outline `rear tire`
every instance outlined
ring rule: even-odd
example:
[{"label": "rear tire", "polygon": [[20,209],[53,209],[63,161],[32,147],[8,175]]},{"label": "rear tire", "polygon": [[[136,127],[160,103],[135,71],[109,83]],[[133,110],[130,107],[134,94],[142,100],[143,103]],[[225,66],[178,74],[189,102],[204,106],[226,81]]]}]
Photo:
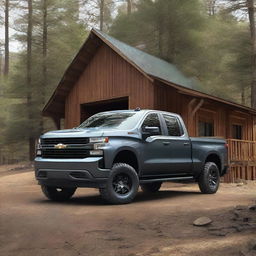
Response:
[{"label": "rear tire", "polygon": [[100,193],[103,198],[104,199],[113,204],[125,204],[129,203],[133,200],[137,193],[139,185],[139,181],[138,176],[134,168],[131,166],[127,164],[123,163],[116,163],[113,167],[105,188],[100,188]]},{"label": "rear tire", "polygon": [[75,192],[76,190],[76,188],[62,188],[54,187],[43,185],[41,185],[41,187],[42,191],[47,198],[53,201],[65,201],[71,198]]},{"label": "rear tire", "polygon": [[158,191],[159,191],[160,188],[162,184],[162,182],[152,182],[154,183],[150,183],[142,184],[141,187],[142,191],[146,193],[154,193]]},{"label": "rear tire", "polygon": [[216,193],[219,187],[220,181],[220,174],[219,170],[217,166],[214,162],[206,162],[204,166],[204,169],[201,174],[198,181],[198,184],[201,192],[205,194],[211,194]]}]

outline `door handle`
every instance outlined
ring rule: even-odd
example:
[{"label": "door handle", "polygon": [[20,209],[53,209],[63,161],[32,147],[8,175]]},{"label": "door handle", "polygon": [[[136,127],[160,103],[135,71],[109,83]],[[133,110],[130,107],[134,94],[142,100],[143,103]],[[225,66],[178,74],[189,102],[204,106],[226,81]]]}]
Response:
[{"label": "door handle", "polygon": [[163,145],[169,145],[171,143],[169,142],[163,142]]},{"label": "door handle", "polygon": [[189,142],[185,142],[184,145],[185,146],[189,146],[191,144]]}]

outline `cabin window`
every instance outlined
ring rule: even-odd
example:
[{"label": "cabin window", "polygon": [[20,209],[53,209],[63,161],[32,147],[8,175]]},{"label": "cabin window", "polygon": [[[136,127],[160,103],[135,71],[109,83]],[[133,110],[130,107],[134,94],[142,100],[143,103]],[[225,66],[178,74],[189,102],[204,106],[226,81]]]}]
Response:
[{"label": "cabin window", "polygon": [[232,138],[236,139],[240,139],[241,141],[242,137],[242,125],[232,125]]},{"label": "cabin window", "polygon": [[205,122],[199,121],[199,136],[214,136],[214,126],[213,122]]},{"label": "cabin window", "polygon": [[182,134],[180,126],[178,121],[177,118],[167,115],[163,115],[167,128],[169,137],[170,136],[181,136]]},{"label": "cabin window", "polygon": [[144,128],[147,127],[158,127],[160,132],[159,135],[161,135],[162,134],[161,129],[160,121],[158,115],[159,114],[153,113],[151,114],[149,114],[145,119],[142,125],[142,131],[144,131]]}]

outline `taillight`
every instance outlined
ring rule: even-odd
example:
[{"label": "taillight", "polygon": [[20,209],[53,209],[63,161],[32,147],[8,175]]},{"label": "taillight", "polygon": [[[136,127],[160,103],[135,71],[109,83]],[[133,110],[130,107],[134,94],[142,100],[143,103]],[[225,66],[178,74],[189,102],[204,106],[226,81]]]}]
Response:
[{"label": "taillight", "polygon": [[229,144],[225,143],[225,148],[228,149],[228,145]]}]

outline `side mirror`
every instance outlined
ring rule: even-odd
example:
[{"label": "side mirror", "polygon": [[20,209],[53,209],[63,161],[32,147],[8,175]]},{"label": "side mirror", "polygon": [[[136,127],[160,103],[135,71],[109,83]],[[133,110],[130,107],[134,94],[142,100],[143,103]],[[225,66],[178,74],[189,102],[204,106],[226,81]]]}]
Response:
[{"label": "side mirror", "polygon": [[142,132],[142,138],[145,139],[148,137],[155,135],[159,135],[160,134],[160,130],[159,127],[151,127],[148,126],[144,127],[144,128]]}]

